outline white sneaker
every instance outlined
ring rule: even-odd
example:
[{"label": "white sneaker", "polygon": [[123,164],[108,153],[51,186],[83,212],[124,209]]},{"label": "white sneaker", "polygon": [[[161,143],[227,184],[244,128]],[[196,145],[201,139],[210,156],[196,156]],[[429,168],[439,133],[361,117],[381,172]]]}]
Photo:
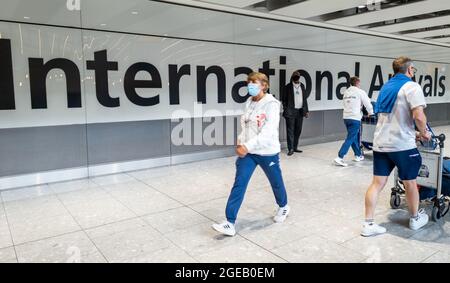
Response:
[{"label": "white sneaker", "polygon": [[235,225],[227,221],[224,222],[220,224],[214,224],[213,223],[212,228],[220,233],[225,235],[228,236],[234,236],[236,235],[236,231],[234,226]]},{"label": "white sneaker", "polygon": [[355,156],[355,159],[354,157],[353,161],[358,162],[364,161],[365,157],[364,159],[364,156]]},{"label": "white sneaker", "polygon": [[418,217],[416,218],[410,218],[409,227],[413,230],[417,230],[423,227],[427,224],[429,220],[429,216],[426,213],[424,209],[420,209],[418,213]]},{"label": "white sneaker", "polygon": [[366,222],[363,225],[363,230],[362,228],[361,236],[365,237],[369,237],[378,235],[386,233],[387,229],[373,222],[370,223]]},{"label": "white sneaker", "polygon": [[344,159],[337,157],[339,158],[334,159],[334,164],[339,166],[346,167],[349,165],[343,161],[345,160],[342,160]]},{"label": "white sneaker", "polygon": [[279,208],[277,213],[274,218],[274,222],[279,223],[283,223],[286,219],[290,211],[290,206],[288,205],[284,206],[286,207]]}]

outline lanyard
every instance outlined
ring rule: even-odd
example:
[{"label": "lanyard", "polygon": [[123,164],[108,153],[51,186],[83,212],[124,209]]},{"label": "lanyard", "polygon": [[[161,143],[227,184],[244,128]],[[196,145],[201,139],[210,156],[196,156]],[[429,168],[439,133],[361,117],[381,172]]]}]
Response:
[{"label": "lanyard", "polygon": [[300,93],[299,91],[300,87],[300,83],[297,88],[297,85],[296,87],[294,83],[295,93],[297,95],[301,94]]}]

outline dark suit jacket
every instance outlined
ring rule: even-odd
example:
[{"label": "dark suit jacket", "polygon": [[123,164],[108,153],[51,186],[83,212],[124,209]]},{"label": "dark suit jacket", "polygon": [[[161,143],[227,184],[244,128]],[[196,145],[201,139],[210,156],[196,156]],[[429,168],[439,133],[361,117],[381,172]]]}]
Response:
[{"label": "dark suit jacket", "polygon": [[[293,83],[292,82],[288,84],[287,84],[284,89],[281,95],[281,101],[284,109],[283,114],[284,117],[295,117],[297,112],[296,110],[295,112],[295,107]],[[306,90],[305,86],[301,83],[300,86],[302,91],[303,99],[303,115],[306,116],[306,115],[309,111],[308,103],[306,95]]]}]

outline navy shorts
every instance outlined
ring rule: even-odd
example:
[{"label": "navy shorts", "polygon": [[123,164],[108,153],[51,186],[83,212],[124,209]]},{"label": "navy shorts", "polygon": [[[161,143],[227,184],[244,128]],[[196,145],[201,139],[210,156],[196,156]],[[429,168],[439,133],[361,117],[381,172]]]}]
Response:
[{"label": "navy shorts", "polygon": [[422,159],[418,150],[416,149],[409,150],[397,152],[373,152],[374,160],[374,166],[373,170],[374,176],[389,176],[394,168],[396,167],[398,168],[399,178],[406,181],[410,180],[414,180],[417,178],[420,168],[422,164]]}]

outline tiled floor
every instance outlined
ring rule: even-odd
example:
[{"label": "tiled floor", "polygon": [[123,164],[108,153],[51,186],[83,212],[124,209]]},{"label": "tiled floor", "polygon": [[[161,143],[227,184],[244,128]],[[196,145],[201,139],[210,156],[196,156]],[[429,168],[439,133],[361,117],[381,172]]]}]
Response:
[{"label": "tiled floor", "polygon": [[[386,189],[381,196],[377,212],[377,220],[389,230],[387,234],[372,238],[361,238],[359,233],[363,212],[363,197],[371,177],[370,153],[367,161],[343,169],[330,164],[340,145],[340,141],[303,147],[304,153],[288,157],[282,153],[282,166],[292,211],[285,224],[273,224],[272,217],[275,211],[274,199],[268,182],[260,169],[254,175],[239,215],[238,234],[234,239],[220,236],[210,228],[212,222],[223,220],[226,201],[234,178],[234,158],[226,158],[102,177],[1,192],[0,213],[0,262],[450,262],[450,217],[439,223],[430,223],[420,231],[414,232],[407,228],[408,214],[405,209],[391,210],[389,206],[390,189]],[[439,127],[436,132],[450,133],[450,127]]]}]

